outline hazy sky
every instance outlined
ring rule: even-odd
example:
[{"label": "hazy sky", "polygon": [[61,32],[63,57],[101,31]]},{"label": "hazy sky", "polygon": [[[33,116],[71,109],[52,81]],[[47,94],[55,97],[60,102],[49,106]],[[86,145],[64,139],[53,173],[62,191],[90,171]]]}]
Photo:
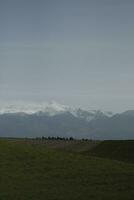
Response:
[{"label": "hazy sky", "polygon": [[0,101],[32,101],[39,102],[55,100],[60,103],[78,107],[79,106],[90,109],[96,109],[117,111],[121,111],[134,108],[134,0],[0,0]]}]

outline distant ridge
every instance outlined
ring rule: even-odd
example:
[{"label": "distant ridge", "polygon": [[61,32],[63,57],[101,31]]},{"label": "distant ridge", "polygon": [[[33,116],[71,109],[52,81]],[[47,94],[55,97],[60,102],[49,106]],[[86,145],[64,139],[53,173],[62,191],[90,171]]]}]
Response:
[{"label": "distant ridge", "polygon": [[68,112],[75,116],[76,117],[89,121],[90,121],[101,116],[106,116],[110,117],[113,116],[113,113],[109,111],[107,112],[103,112],[99,110],[86,110],[79,108],[75,108],[60,104],[54,101],[53,101],[49,103],[46,102],[38,104],[36,103],[22,103],[24,102],[19,103],[5,104],[0,106],[0,114],[30,114],[45,115],[52,116]]},{"label": "distant ridge", "polygon": [[134,111],[132,110],[126,111],[122,113],[114,114],[111,112],[104,112],[97,110],[84,110],[80,108],[72,108],[68,106],[62,105],[55,102],[50,103],[36,104],[25,104],[11,105],[0,107],[0,136],[17,137],[25,137],[56,136],[67,137],[84,138],[104,140],[111,139],[134,139]]}]

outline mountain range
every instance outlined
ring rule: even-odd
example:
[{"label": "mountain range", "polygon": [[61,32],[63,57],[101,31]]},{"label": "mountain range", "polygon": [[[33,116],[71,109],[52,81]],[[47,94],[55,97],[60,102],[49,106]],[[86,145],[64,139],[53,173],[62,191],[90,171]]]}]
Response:
[{"label": "mountain range", "polygon": [[13,104],[4,105],[0,107],[0,137],[37,137],[46,136],[46,137],[50,136],[71,137],[77,138],[100,139],[104,140],[107,139],[134,139],[134,110],[126,111],[122,113],[117,113],[117,114],[110,112],[104,112],[96,110],[84,110],[80,108],[71,108],[68,106],[62,105],[55,102],[45,103],[39,105],[37,104],[19,104],[17,105]]}]

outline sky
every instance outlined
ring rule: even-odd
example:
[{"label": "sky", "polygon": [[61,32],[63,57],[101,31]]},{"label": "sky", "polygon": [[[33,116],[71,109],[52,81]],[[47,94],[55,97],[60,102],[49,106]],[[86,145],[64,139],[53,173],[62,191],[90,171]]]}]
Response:
[{"label": "sky", "polygon": [[118,112],[131,109],[134,109],[134,11],[134,0],[0,0],[0,103],[5,102],[19,101],[30,102],[37,102],[56,101],[63,104],[75,107],[81,107],[87,109],[93,109],[108,110]]}]

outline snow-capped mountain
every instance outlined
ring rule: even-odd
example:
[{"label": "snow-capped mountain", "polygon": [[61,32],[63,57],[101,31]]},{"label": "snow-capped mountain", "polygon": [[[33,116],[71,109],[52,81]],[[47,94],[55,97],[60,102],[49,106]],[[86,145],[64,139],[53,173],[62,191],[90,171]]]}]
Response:
[{"label": "snow-capped mountain", "polygon": [[5,104],[1,106],[0,107],[0,114],[11,114],[15,113],[26,114],[35,114],[39,116],[40,115],[54,116],[59,114],[66,113],[66,112],[70,113],[74,116],[81,119],[88,121],[88,122],[96,118],[98,118],[104,116],[111,117],[113,114],[110,112],[103,112],[96,110],[84,110],[80,108],[73,108],[66,105],[63,105],[58,103],[54,101],[53,101],[49,103],[39,103],[41,104],[33,103],[19,103]]},{"label": "snow-capped mountain", "polygon": [[114,114],[110,112],[104,112],[97,110],[84,110],[80,108],[72,108],[68,106],[62,105],[55,102],[49,103],[35,104],[31,103],[19,103],[4,105],[0,104],[0,136],[5,137],[29,137],[54,136],[71,137],[80,138],[103,139],[134,139],[134,111],[128,111],[118,114]]},{"label": "snow-capped mountain", "polygon": [[58,113],[66,112],[68,110],[68,106],[65,106],[57,103],[53,101],[54,102],[46,103],[46,102],[38,104],[36,103],[23,103],[23,102],[8,104],[0,105],[0,114],[9,113],[23,113],[21,112],[28,114],[32,114],[40,112],[48,113],[46,114],[50,115],[54,115]]}]

